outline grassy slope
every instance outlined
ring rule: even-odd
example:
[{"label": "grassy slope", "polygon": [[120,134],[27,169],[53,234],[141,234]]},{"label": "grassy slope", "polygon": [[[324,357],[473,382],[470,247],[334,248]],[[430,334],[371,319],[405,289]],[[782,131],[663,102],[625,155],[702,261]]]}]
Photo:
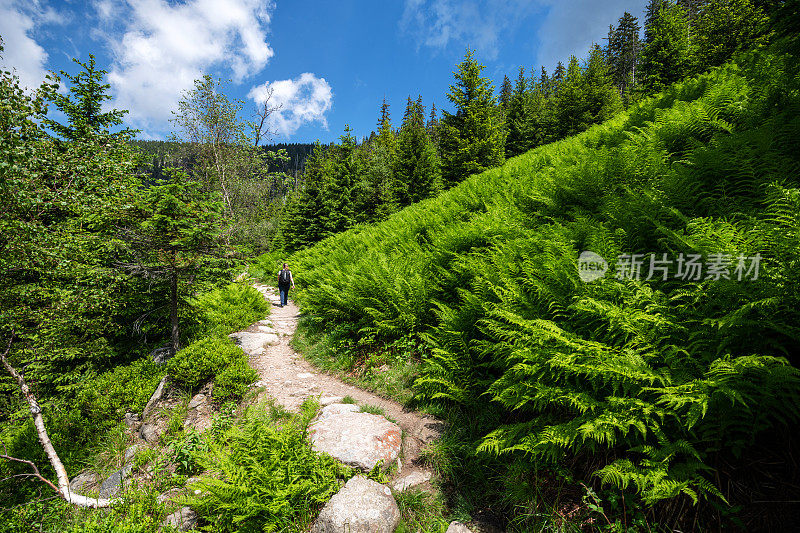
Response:
[{"label": "grassy slope", "polygon": [[[578,136],[534,150],[469,180],[440,196],[404,209],[377,226],[358,227],[292,256],[301,304],[314,321],[369,346],[409,336],[427,339],[432,353],[425,361],[417,387],[420,397],[481,419],[471,425],[478,447],[471,447],[474,457],[500,457],[496,496],[512,506],[535,507],[539,489],[521,486],[519,474],[566,463],[578,478],[622,489],[677,519],[691,518],[685,509],[698,495],[719,498],[707,466],[727,475],[725,465],[754,449],[759,429],[774,438],[797,413],[797,371],[784,363],[798,364],[798,210],[800,202],[798,187],[798,82],[783,58],[761,53],[683,83]],[[619,253],[699,254],[709,261],[715,253],[762,257],[759,280],[669,280],[580,282],[575,261],[582,250],[594,250],[612,263]],[[749,503],[729,485],[724,494],[733,503]],[[517,513],[520,525],[537,514]]]}]

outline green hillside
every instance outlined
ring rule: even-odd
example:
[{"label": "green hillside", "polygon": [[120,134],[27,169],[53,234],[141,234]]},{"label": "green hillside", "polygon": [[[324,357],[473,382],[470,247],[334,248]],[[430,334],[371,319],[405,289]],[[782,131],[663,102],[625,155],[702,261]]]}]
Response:
[{"label": "green hillside", "polygon": [[[313,322],[336,328],[333,334],[372,349],[401,338],[424,341],[426,349],[415,385],[416,401],[450,417],[453,430],[440,449],[451,460],[450,481],[511,513],[519,531],[541,523],[544,508],[561,509],[555,487],[587,486],[583,507],[602,488],[601,499],[624,498],[615,513],[627,520],[716,527],[742,520],[780,520],[781,512],[760,511],[754,500],[790,500],[785,476],[763,486],[758,480],[773,472],[751,461],[766,443],[781,451],[787,428],[797,422],[800,403],[800,273],[800,151],[800,79],[790,57],[761,52],[676,85],[583,134],[536,149],[470,179],[439,196],[408,207],[376,226],[359,226],[291,256],[303,309]],[[579,277],[578,256],[590,250],[609,261],[607,276],[589,283]],[[630,279],[630,254],[642,254],[641,279]],[[702,272],[687,272],[690,258],[701,264]],[[651,253],[656,267],[649,280]]]}]

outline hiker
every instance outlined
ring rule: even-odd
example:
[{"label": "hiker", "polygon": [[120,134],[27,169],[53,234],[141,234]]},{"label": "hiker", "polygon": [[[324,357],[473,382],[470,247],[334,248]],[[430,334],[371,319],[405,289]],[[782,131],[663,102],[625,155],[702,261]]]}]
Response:
[{"label": "hiker", "polygon": [[280,308],[287,304],[288,293],[290,288],[294,288],[294,283],[291,271],[288,267],[287,263],[283,263],[283,269],[278,272],[278,285],[280,296]]}]

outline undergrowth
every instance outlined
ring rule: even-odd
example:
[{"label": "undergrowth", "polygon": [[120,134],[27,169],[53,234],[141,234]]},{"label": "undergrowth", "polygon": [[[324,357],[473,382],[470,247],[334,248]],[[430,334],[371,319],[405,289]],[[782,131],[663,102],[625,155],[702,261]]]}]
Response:
[{"label": "undergrowth", "polygon": [[[756,482],[750,495],[734,489],[739,462],[757,454],[757,441],[772,442],[796,422],[800,411],[798,265],[800,261],[800,160],[795,146],[800,135],[800,79],[790,57],[764,51],[744,54],[735,62],[678,84],[578,136],[544,146],[470,179],[440,196],[409,207],[374,226],[363,226],[327,239],[290,257],[297,276],[305,281],[295,295],[309,319],[309,338],[299,340],[300,350],[322,368],[337,370],[360,384],[374,382],[370,357],[382,347],[408,339],[423,339],[414,401],[444,413],[460,413],[451,425],[470,423],[472,429],[452,442],[450,480],[465,493],[483,494],[514,523],[526,523],[526,509],[559,508],[533,485],[508,482],[523,473],[568,471],[563,483],[580,509],[601,508],[592,527],[614,529],[646,515],[646,527],[725,527],[735,523],[736,508],[757,508],[756,497],[784,501],[795,486],[787,472],[778,486]],[[578,256],[588,250],[607,260],[608,274],[588,284],[579,277]],[[632,254],[642,254],[644,274],[636,279],[621,269]],[[699,276],[687,275],[685,259],[694,258],[707,269]],[[671,266],[648,277],[647,266],[671,257]],[[336,325],[327,336],[311,337],[317,325]],[[773,513],[771,527],[784,527],[781,513]],[[489,467],[482,481],[469,470]],[[747,527],[765,527],[761,520],[752,518]],[[602,504],[593,501],[581,484],[593,492]],[[402,366],[403,361],[387,360],[388,367]]]}]

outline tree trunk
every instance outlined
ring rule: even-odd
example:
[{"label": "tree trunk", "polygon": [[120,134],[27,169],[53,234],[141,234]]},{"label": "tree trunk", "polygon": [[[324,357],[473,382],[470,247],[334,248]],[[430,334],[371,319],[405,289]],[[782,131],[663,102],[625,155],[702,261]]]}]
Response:
[{"label": "tree trunk", "polygon": [[171,280],[170,299],[170,311],[171,333],[171,340],[173,349],[176,353],[180,348],[180,336],[178,316],[178,280],[179,274],[177,269],[173,268]]}]

